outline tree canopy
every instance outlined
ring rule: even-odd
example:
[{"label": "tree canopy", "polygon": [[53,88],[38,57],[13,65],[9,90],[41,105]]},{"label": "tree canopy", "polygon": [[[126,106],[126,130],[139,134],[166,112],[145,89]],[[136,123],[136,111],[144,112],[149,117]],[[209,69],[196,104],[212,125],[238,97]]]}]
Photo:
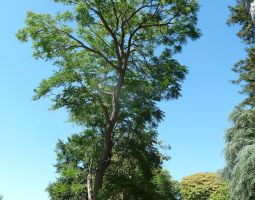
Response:
[{"label": "tree canopy", "polygon": [[199,173],[189,176],[185,177],[181,180],[180,184],[182,200],[217,200],[217,198],[222,196],[226,194],[228,195],[223,197],[225,198],[219,200],[225,200],[223,199],[229,200],[229,196],[228,198],[229,192],[227,187],[227,183],[220,177],[217,174],[213,173]]},{"label": "tree canopy", "polygon": [[[161,158],[162,156],[150,141],[156,139],[154,134],[142,134],[124,139],[113,148],[113,159],[111,164],[107,171],[104,180],[104,186],[100,193],[100,199],[119,200],[135,200],[139,199],[162,200],[176,200],[178,195],[178,190],[175,183],[171,179],[168,173],[160,168]],[[93,156],[88,155],[91,150],[91,145],[95,144],[96,138],[88,138],[88,133],[73,134],[66,142],[60,140],[57,145],[57,161],[56,166],[59,176],[57,180],[49,185],[47,189],[52,200],[67,199],[74,200],[87,198],[86,179],[84,179],[89,173],[87,165],[88,161],[85,159],[89,159]],[[137,143],[135,145],[131,143]]]},{"label": "tree canopy", "polygon": [[92,156],[85,160],[87,169],[89,173],[86,182],[95,186],[88,186],[89,199],[97,198],[101,189],[105,187],[103,179],[114,158],[113,150],[117,150],[118,143],[132,135],[145,135],[155,133],[159,122],[163,119],[163,112],[158,108],[156,103],[162,100],[176,99],[180,96],[181,84],[187,72],[186,68],[173,58],[173,55],[181,51],[183,45],[185,45],[188,39],[197,39],[200,35],[197,25],[197,18],[198,4],[196,0],[166,0],[162,1],[156,0],[115,1],[111,0],[53,0],[64,5],[64,11],[53,14],[39,14],[32,12],[27,12],[26,26],[17,33],[18,39],[24,42],[32,40],[33,54],[36,59],[41,59],[52,62],[56,67],[51,77],[42,81],[35,91],[34,100],[49,95],[53,102],[52,109],[66,108],[70,115],[70,121],[83,126],[88,137],[95,138],[93,145],[88,150],[87,155]]}]

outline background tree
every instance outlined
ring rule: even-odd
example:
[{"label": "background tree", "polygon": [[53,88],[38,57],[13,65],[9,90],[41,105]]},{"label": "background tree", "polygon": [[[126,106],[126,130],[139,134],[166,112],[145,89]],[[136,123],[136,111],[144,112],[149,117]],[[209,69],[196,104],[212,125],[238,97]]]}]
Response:
[{"label": "background tree", "polygon": [[[185,177],[180,181],[181,195],[183,200],[213,200],[224,192],[228,193],[230,191],[225,191],[227,187],[227,183],[220,177],[217,174],[213,173],[197,173],[199,174],[194,174],[190,176]],[[225,199],[220,199],[223,200]]]},{"label": "background tree", "polygon": [[239,61],[233,68],[234,71],[239,74],[239,78],[233,83],[239,83],[242,87],[242,93],[247,95],[245,99],[242,103],[242,105],[247,105],[253,107],[255,106],[255,50],[254,46],[255,42],[255,25],[252,21],[251,16],[242,0],[239,0],[236,6],[230,7],[231,14],[227,24],[232,25],[239,25],[240,29],[237,34],[240,39],[245,43],[247,47],[246,49],[247,57]]},{"label": "background tree", "polygon": [[168,171],[164,170],[159,170],[153,173],[155,174],[153,181],[156,187],[156,191],[155,200],[157,199],[168,200],[177,200],[181,199],[179,183],[176,181],[172,180],[171,176],[170,176]]},{"label": "background tree", "polygon": [[233,123],[232,127],[227,130],[226,135],[226,146],[225,153],[227,164],[225,168],[225,173],[230,180],[231,186],[231,194],[233,200],[246,199],[254,199],[255,197],[255,149],[255,126],[254,109],[246,110],[241,108],[237,108],[231,115],[231,119]]},{"label": "background tree", "polygon": [[210,196],[209,200],[228,200],[232,199],[230,197],[230,187],[227,183],[226,185],[223,185],[220,189],[220,190],[214,193]]},{"label": "background tree", "polygon": [[[121,143],[117,144],[113,150],[113,158],[112,163],[105,176],[104,186],[100,193],[100,199],[119,200],[131,200],[144,199],[156,200],[160,199],[165,200],[176,200],[178,193],[176,183],[172,181],[168,173],[160,168],[161,159],[164,157],[151,142],[155,136],[154,134],[141,134],[140,137],[129,137]],[[87,199],[86,184],[86,180],[83,179],[88,175],[87,159],[91,157],[87,154],[90,152],[91,146],[97,140],[94,138],[88,138],[88,133],[82,133],[78,134],[75,134],[68,138],[67,142],[59,141],[57,147],[57,161],[56,166],[59,176],[56,182],[49,185],[48,189],[51,199],[71,199],[69,200],[83,199]],[[138,145],[131,145],[134,141]]]},{"label": "background tree", "polygon": [[181,51],[182,47],[186,43],[188,38],[195,39],[199,37],[199,32],[196,27],[198,5],[196,0],[167,0],[163,1],[155,0],[145,1],[137,0],[133,1],[91,0],[53,0],[66,6],[66,11],[55,15],[47,14],[39,14],[28,12],[26,22],[26,27],[18,32],[17,37],[24,42],[31,38],[35,58],[53,62],[57,67],[52,76],[42,82],[36,90],[35,100],[50,94],[53,102],[52,109],[65,108],[69,111],[71,121],[84,126],[87,133],[99,136],[99,146],[86,165],[87,167],[94,163],[87,178],[87,183],[95,183],[87,188],[97,197],[103,186],[103,179],[112,161],[114,145],[123,137],[129,138],[128,133],[139,134],[156,131],[157,124],[163,119],[163,112],[157,107],[156,102],[173,99],[180,97],[181,82],[187,72],[186,68],[173,59],[174,54]]},{"label": "background tree", "polygon": [[254,165],[255,158],[254,143],[254,121],[255,91],[255,50],[254,46],[255,42],[255,25],[252,21],[248,6],[249,7],[251,1],[240,1],[234,6],[230,7],[231,15],[228,21],[228,25],[239,25],[240,29],[237,35],[246,45],[247,58],[241,60],[234,66],[233,70],[239,74],[239,79],[233,82],[242,85],[242,93],[246,94],[244,101],[234,111],[230,117],[233,123],[232,127],[227,130],[226,135],[226,144],[225,155],[227,163],[225,170],[225,176],[230,179],[231,193],[231,199],[254,199]]}]

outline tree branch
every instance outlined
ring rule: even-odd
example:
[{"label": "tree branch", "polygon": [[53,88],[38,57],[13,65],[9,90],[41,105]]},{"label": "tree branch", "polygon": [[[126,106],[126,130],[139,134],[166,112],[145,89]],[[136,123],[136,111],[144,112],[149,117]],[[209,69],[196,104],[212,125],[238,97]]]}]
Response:
[{"label": "tree branch", "polygon": [[111,61],[102,53],[101,52],[87,46],[80,40],[75,37],[69,33],[63,30],[58,29],[58,31],[59,31],[63,33],[73,40],[77,42],[77,43],[81,45],[81,47],[89,51],[98,55],[104,59],[108,64],[114,68],[114,69],[119,70],[119,68],[115,65],[114,65],[112,61]]}]

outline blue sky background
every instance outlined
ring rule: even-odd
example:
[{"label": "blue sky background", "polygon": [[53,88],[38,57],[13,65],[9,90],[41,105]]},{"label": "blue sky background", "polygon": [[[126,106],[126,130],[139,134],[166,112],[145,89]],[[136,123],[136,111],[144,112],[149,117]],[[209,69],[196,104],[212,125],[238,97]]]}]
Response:
[{"label": "blue sky background", "polygon": [[[53,68],[49,63],[33,60],[32,51],[29,44],[22,44],[14,37],[17,30],[23,26],[26,11],[31,10],[38,12],[55,12],[60,6],[48,0],[25,0],[21,1],[11,0],[4,3],[0,10],[0,23],[1,27],[0,36],[0,147],[0,194],[4,195],[4,200],[45,200],[49,199],[45,189],[50,181],[54,180],[56,176],[53,165],[55,161],[55,145],[58,138],[64,139],[70,134],[75,132],[75,127],[67,122],[68,118],[64,111],[58,111],[52,112],[47,110],[50,104],[48,99],[32,102],[33,90],[43,78],[48,78]],[[220,0],[200,0],[201,8],[199,15],[199,25],[203,34],[202,38],[195,42],[190,42],[185,48],[182,54],[177,56],[178,60],[188,66],[190,72],[183,86],[182,98],[176,101],[164,102],[159,104],[166,114],[166,118],[159,128],[160,138],[173,147],[170,153],[172,159],[164,165],[171,173],[174,178],[178,180],[187,175],[197,172],[215,171],[224,167],[224,131],[230,124],[227,118],[235,106],[244,98],[238,94],[239,88],[229,82],[237,76],[230,70],[234,63],[245,56],[244,47],[236,36],[237,27],[227,27],[225,23],[229,14],[228,5],[235,4],[235,0],[224,1]]]}]

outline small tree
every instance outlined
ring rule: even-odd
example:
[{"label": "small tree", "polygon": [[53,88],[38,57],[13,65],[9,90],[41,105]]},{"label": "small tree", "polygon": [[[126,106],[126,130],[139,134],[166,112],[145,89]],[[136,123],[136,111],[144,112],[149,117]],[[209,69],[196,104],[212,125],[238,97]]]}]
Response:
[{"label": "small tree", "polygon": [[[182,200],[212,200],[220,196],[223,191],[226,192],[225,191],[226,186],[227,188],[227,183],[215,173],[200,173],[185,177],[183,178],[180,183]],[[228,191],[225,193],[229,193],[229,191]],[[223,200],[225,199],[220,199]]]}]

